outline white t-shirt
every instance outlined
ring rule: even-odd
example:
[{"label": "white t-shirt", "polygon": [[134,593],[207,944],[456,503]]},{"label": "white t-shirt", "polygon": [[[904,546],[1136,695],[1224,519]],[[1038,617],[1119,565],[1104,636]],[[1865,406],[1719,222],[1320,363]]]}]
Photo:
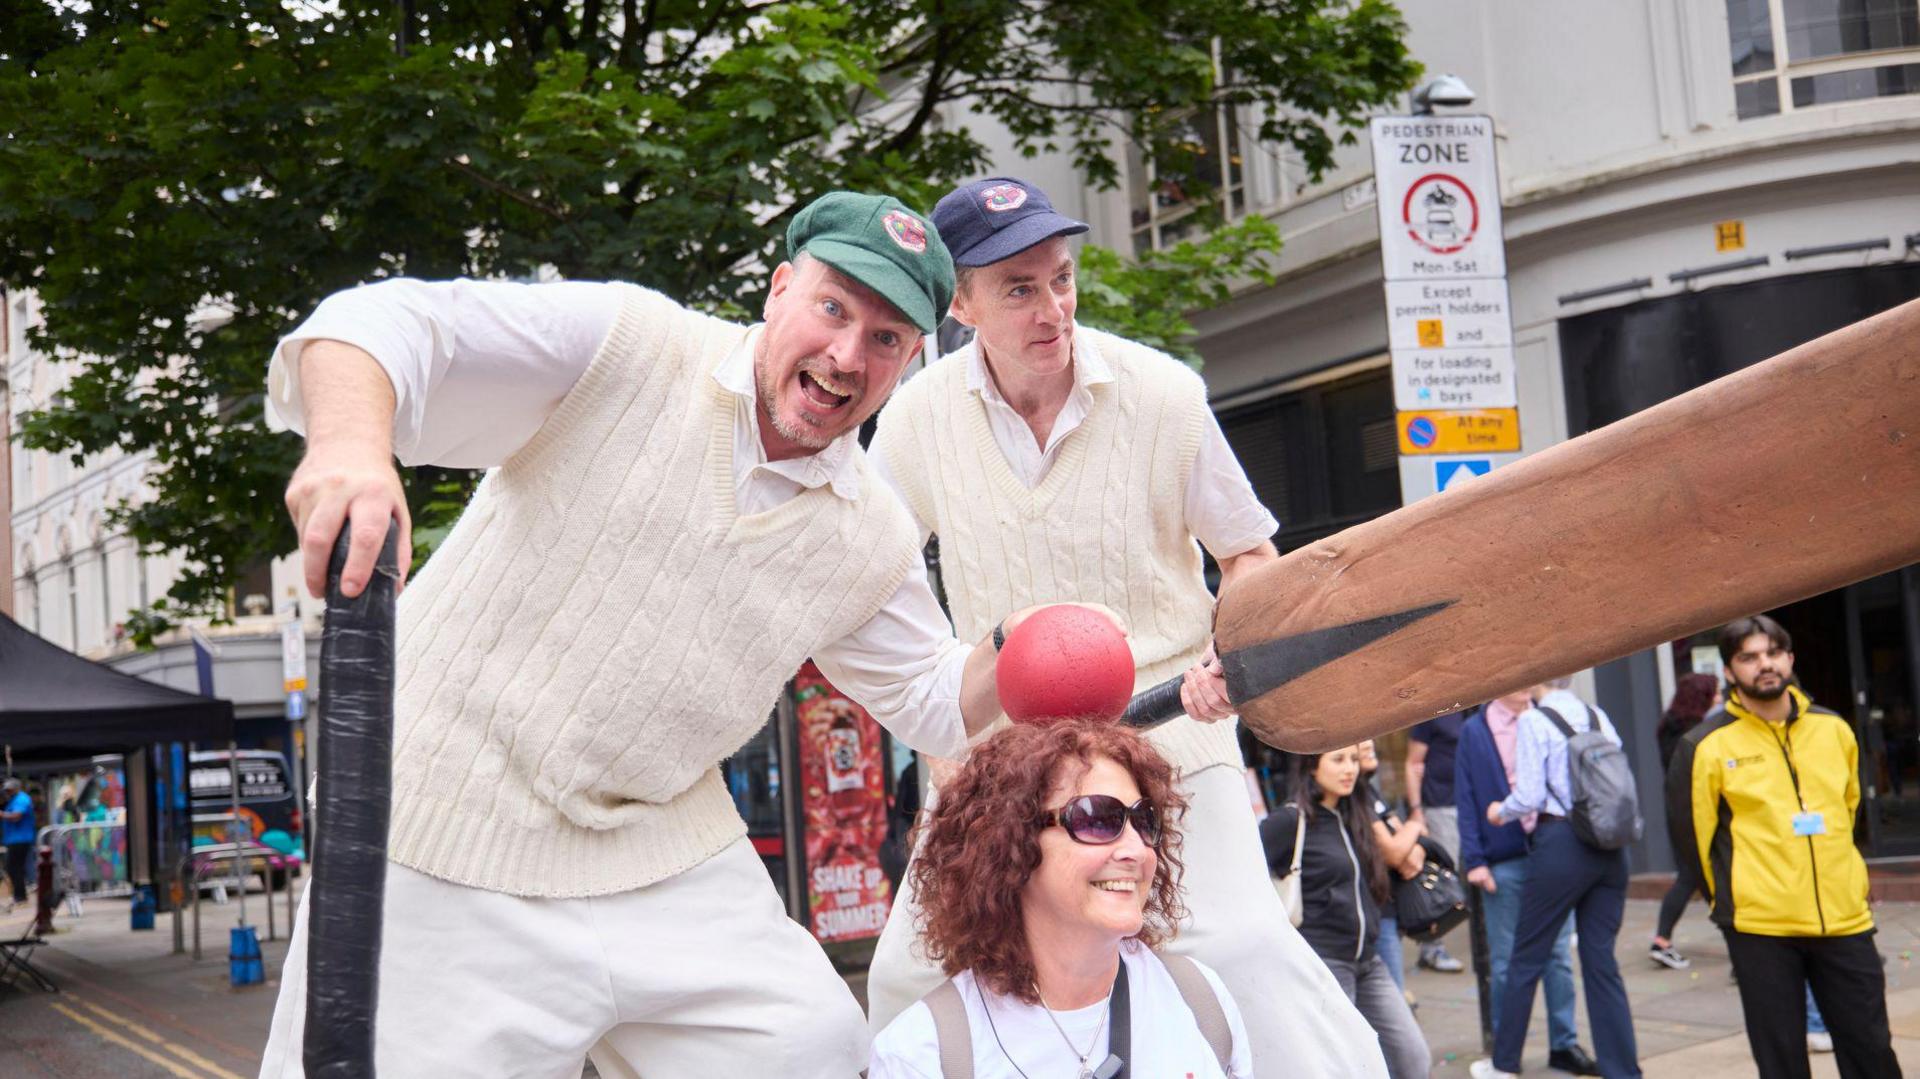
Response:
[{"label": "white t-shirt", "polygon": [[[1001,996],[978,986],[969,970],[953,978],[967,1009],[975,1079],[1057,1079],[1078,1074],[1078,1051],[1094,1043],[1088,1064],[1098,1065],[1109,1053],[1110,1033],[1105,1028],[1109,1005],[1106,1001],[1081,1009],[1052,1013],[1067,1036],[1065,1040],[1041,1007]],[[1150,950],[1130,945],[1121,949],[1128,976],[1132,1052],[1128,1070],[1132,1076],[1204,1079],[1251,1079],[1253,1074],[1248,1039],[1239,1010],[1215,972],[1196,962],[1224,1008],[1233,1037],[1232,1071],[1224,1073],[1164,964]],[[899,1015],[874,1039],[867,1079],[942,1079],[938,1039],[930,1008],[920,1001]]]}]

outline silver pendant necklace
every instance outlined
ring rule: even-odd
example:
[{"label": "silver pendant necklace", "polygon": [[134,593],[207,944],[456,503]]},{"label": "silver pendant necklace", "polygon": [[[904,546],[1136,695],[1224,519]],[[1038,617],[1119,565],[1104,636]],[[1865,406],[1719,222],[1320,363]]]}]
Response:
[{"label": "silver pendant necklace", "polygon": [[1068,1047],[1070,1053],[1077,1058],[1079,1066],[1075,1079],[1092,1079],[1093,1071],[1088,1062],[1105,1029],[1110,1012],[1110,1008],[1102,1010],[1101,1020],[1084,1052],[1077,1049],[1040,992],[1036,981],[1034,987],[1036,996],[1040,998],[1043,1009],[1054,1027]]}]

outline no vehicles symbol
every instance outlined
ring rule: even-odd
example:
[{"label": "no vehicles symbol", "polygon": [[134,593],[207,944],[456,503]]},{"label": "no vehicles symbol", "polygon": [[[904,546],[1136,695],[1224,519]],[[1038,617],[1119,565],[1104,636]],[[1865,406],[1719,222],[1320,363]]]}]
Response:
[{"label": "no vehicles symbol", "polygon": [[1402,219],[1409,235],[1416,244],[1436,254],[1452,254],[1465,248],[1478,230],[1480,222],[1479,208],[1471,190],[1459,178],[1443,173],[1432,173],[1422,177],[1409,187],[1403,203]]},{"label": "no vehicles symbol", "polygon": [[1417,416],[1408,423],[1406,433],[1408,441],[1417,447],[1424,448],[1432,446],[1437,438],[1437,429],[1432,420],[1425,416]]}]

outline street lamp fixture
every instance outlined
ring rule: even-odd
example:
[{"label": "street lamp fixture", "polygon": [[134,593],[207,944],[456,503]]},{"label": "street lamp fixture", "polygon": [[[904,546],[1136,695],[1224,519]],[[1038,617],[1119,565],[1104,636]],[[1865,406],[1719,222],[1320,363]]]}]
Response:
[{"label": "street lamp fixture", "polygon": [[1415,88],[1411,98],[1411,111],[1413,115],[1432,115],[1436,106],[1455,107],[1464,107],[1472,104],[1476,97],[1475,91],[1463,80],[1452,74],[1443,74]]}]

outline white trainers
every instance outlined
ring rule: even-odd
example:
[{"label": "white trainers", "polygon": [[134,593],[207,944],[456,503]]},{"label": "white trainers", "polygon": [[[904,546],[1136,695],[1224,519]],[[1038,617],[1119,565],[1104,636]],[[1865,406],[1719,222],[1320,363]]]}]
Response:
[{"label": "white trainers", "polygon": [[1468,1072],[1473,1079],[1518,1079],[1518,1074],[1497,1069],[1490,1058],[1484,1058],[1473,1062]]},{"label": "white trainers", "polygon": [[1671,945],[1663,948],[1657,944],[1650,944],[1648,956],[1652,962],[1674,970],[1687,970],[1690,966],[1690,962]]},{"label": "white trainers", "polygon": [[1830,1032],[1810,1032],[1807,1036],[1808,1048],[1811,1053],[1830,1053],[1834,1051],[1834,1043]]}]

